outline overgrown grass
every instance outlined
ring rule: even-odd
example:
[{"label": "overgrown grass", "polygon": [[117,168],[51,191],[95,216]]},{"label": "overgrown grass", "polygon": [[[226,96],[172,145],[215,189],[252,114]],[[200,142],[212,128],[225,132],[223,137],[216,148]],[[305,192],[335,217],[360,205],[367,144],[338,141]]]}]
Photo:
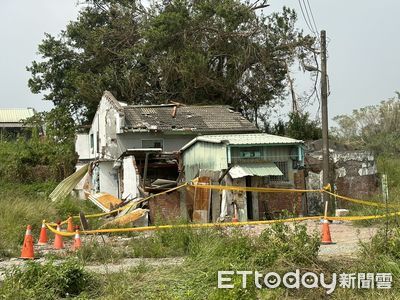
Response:
[{"label": "overgrown grass", "polygon": [[0,182],[0,189],[0,257],[14,257],[19,256],[25,233],[26,227],[28,224],[32,225],[32,233],[35,240],[37,239],[43,219],[50,221],[64,220],[71,214],[75,214],[82,210],[86,212],[94,211],[99,212],[91,203],[71,198],[55,203],[50,201],[47,196],[56,185],[52,182],[29,184],[15,184]]},{"label": "overgrown grass", "polygon": [[[250,274],[246,290],[241,287],[241,276],[235,276],[232,283],[236,286],[232,289],[217,289],[217,272],[221,270],[257,270],[265,274],[271,271],[281,274],[298,269],[303,273],[308,271],[329,275],[335,272],[339,278],[340,273],[377,273],[381,272],[392,273],[394,286],[390,290],[368,289],[346,289],[339,287],[338,281],[335,292],[328,298],[335,299],[396,299],[400,291],[398,284],[400,277],[400,235],[398,231],[389,235],[389,241],[392,245],[388,253],[383,249],[382,234],[370,243],[366,243],[356,259],[342,259],[326,261],[318,261],[319,236],[307,234],[303,225],[288,226],[279,224],[266,229],[259,237],[250,236],[245,230],[227,230],[211,229],[186,231],[169,231],[168,236],[173,240],[181,240],[177,243],[176,252],[185,254],[186,259],[182,265],[163,267],[140,266],[122,272],[100,276],[104,285],[100,295],[100,299],[124,299],[136,297],[150,299],[328,299],[324,288],[310,289],[302,288],[289,290],[282,287],[271,289],[257,289],[253,283],[255,278]],[[150,237],[148,244],[140,244],[144,251],[159,245],[169,248],[168,243],[163,239],[165,232],[161,232],[159,236]]]},{"label": "overgrown grass", "polygon": [[0,292],[1,298],[6,299],[56,299],[80,296],[84,298],[89,295],[93,296],[98,283],[93,275],[85,271],[83,265],[74,260],[68,260],[60,264],[55,264],[51,261],[43,265],[33,262],[28,262],[26,266],[22,269],[17,267],[7,271],[5,280],[0,286]]},{"label": "overgrown grass", "polygon": [[122,249],[113,247],[111,245],[102,243],[97,241],[91,241],[89,236],[87,241],[75,254],[77,258],[81,261],[85,263],[93,262],[100,263],[115,263],[119,261],[123,258],[127,256]]},{"label": "overgrown grass", "polygon": [[[130,299],[134,298],[147,299],[242,299],[253,298],[260,292],[253,286],[246,290],[238,288],[223,291],[216,289],[217,275],[218,270],[251,270],[255,269],[264,270],[268,268],[279,269],[285,261],[284,268],[300,262],[305,267],[316,261],[319,244],[319,235],[308,235],[305,229],[305,225],[297,224],[291,228],[278,224],[268,229],[259,237],[250,235],[246,230],[210,228],[206,229],[195,229],[183,228],[159,231],[150,236],[141,238],[134,238],[127,248],[131,251],[132,256],[158,257],[163,256],[182,256],[187,257],[182,265],[163,267],[150,267],[143,265],[121,273],[101,275],[99,281],[94,289],[90,288],[91,292],[87,288],[79,287],[81,282],[76,283],[80,292],[87,292],[89,298],[99,297],[106,299]],[[42,280],[38,280],[43,285],[30,283],[45,272],[44,279],[51,275],[60,278],[53,274],[56,268],[46,265],[42,267],[37,265],[30,264],[26,270],[15,270],[9,274],[3,287],[0,291],[2,297],[10,295],[12,283],[18,282],[16,295],[35,299],[39,293],[45,293],[40,289],[48,287]],[[96,244],[83,247],[77,254],[78,260],[60,274],[69,274],[78,266],[82,266],[82,262],[98,259],[102,262],[111,262],[103,258],[114,255],[108,247],[101,244]],[[66,288],[59,288],[60,282],[54,278],[48,282],[52,289],[45,294],[44,300],[49,295],[66,296]],[[302,251],[286,245],[287,241],[301,247]],[[65,279],[66,283],[71,279]],[[275,294],[276,290],[270,293]]]},{"label": "overgrown grass", "polygon": [[[381,233],[369,243],[364,243],[357,259],[345,259],[325,261],[318,260],[319,234],[307,234],[304,224],[291,225],[277,224],[267,228],[258,236],[254,236],[244,229],[213,228],[205,229],[196,229],[182,228],[175,230],[162,230],[154,234],[135,238],[125,247],[131,257],[144,256],[149,257],[184,256],[183,263],[165,266],[151,266],[143,263],[138,266],[118,272],[90,276],[81,270],[85,263],[93,260],[104,263],[116,261],[107,259],[115,256],[113,250],[101,243],[85,246],[76,254],[77,259],[62,267],[30,265],[27,269],[12,270],[0,290],[0,297],[15,299],[22,298],[39,299],[49,299],[77,295],[82,299],[273,299],[320,299],[327,298],[325,289],[288,289],[281,287],[274,289],[257,289],[253,283],[255,278],[250,274],[246,290],[241,287],[241,276],[233,277],[234,289],[217,289],[217,272],[223,270],[256,270],[265,274],[272,271],[282,274],[299,269],[301,273],[310,271],[327,274],[381,272],[393,273],[393,288],[389,290],[376,290],[346,289],[340,288],[338,283],[335,291],[329,298],[336,299],[395,299],[400,292],[400,288],[397,284],[400,279],[400,230],[393,230],[388,235],[388,244]],[[76,281],[72,292],[70,283]]]},{"label": "overgrown grass", "polygon": [[389,192],[389,203],[400,204],[400,160],[398,157],[386,156],[380,155],[377,160],[378,169],[379,173],[388,175],[387,176]]}]

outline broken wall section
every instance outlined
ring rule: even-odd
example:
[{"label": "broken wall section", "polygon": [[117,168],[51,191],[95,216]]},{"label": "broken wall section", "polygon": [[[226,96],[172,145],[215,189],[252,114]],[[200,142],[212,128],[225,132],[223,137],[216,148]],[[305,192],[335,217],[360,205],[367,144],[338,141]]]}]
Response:
[{"label": "broken wall section", "polygon": [[[376,162],[374,155],[371,151],[355,150],[336,150],[330,149],[330,166],[331,164],[330,176],[336,193],[345,196],[367,200],[380,191],[379,186],[379,179]],[[322,156],[322,151],[314,151],[306,153],[306,166],[307,172],[306,183],[308,189],[321,189],[323,185]],[[310,193],[307,195],[308,209],[309,214],[320,214],[323,210],[323,205],[321,193]],[[337,208],[347,208],[349,202],[337,200]]]}]

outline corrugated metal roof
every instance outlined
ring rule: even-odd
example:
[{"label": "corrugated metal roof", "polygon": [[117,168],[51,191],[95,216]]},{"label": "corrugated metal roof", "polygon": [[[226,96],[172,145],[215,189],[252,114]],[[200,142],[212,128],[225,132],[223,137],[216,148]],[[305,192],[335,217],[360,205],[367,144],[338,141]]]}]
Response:
[{"label": "corrugated metal roof", "polygon": [[198,140],[207,142],[220,143],[223,141],[227,141],[230,145],[265,144],[298,144],[303,143],[303,141],[281,136],[274,135],[263,133],[254,133],[249,134],[237,134],[215,135],[206,135],[198,137]]},{"label": "corrugated metal roof", "polygon": [[200,141],[212,143],[221,143],[226,141],[230,145],[260,145],[283,144],[302,144],[304,141],[285,137],[263,133],[251,133],[243,134],[240,133],[236,134],[210,135],[205,135],[197,137],[184,146],[181,150],[182,151],[186,149],[196,142]]},{"label": "corrugated metal roof", "polygon": [[234,166],[229,170],[229,174],[230,174],[232,178],[239,178],[247,176],[282,176],[283,174],[279,168],[273,163],[241,163],[239,164]]},{"label": "corrugated metal roof", "polygon": [[79,169],[74,173],[59,183],[49,196],[49,197],[52,201],[56,201],[64,198],[68,195],[87,173],[89,168],[89,164],[85,164]]},{"label": "corrugated metal roof", "polygon": [[30,108],[0,108],[0,123],[18,123],[21,121],[33,116],[35,112],[34,109]]}]

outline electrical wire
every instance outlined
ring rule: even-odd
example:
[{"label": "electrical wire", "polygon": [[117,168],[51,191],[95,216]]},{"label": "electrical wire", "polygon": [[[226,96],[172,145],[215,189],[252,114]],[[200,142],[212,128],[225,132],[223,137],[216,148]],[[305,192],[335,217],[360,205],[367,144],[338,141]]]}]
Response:
[{"label": "electrical wire", "polygon": [[317,33],[319,32],[318,28],[316,24],[314,16],[312,10],[309,0],[307,0],[307,2],[310,13],[312,20],[312,22]]},{"label": "electrical wire", "polygon": [[309,25],[310,23],[312,34],[313,32],[316,36],[318,34],[314,27],[313,26],[309,12],[309,11],[305,2],[305,0],[302,0],[303,5],[305,13],[306,13],[307,18]]},{"label": "electrical wire", "polygon": [[[303,7],[300,0],[298,0],[298,1],[301,11],[302,14],[307,26],[311,32],[315,35],[315,30],[313,30],[313,29],[309,22],[308,21],[308,20],[305,13],[304,12]],[[304,8],[306,8],[305,6]]]}]

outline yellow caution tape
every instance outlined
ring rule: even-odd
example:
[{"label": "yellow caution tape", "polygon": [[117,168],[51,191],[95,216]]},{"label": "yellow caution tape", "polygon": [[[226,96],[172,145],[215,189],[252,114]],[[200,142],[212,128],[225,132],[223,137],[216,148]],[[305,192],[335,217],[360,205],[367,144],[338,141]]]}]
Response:
[{"label": "yellow caution tape", "polygon": [[350,221],[366,220],[379,219],[389,217],[399,216],[400,214],[400,212],[396,212],[387,214],[379,215],[361,216],[357,216],[339,217],[327,217],[327,219],[331,220]]},{"label": "yellow caution tape", "polygon": [[[283,219],[254,221],[240,222],[211,223],[189,224],[170,225],[150,226],[142,227],[120,228],[100,229],[94,230],[78,231],[82,234],[114,233],[121,232],[135,232],[150,231],[166,229],[183,228],[200,228],[207,227],[205,228],[218,227],[235,227],[249,225],[258,225],[278,223],[292,222],[310,220],[317,220],[323,218],[322,216],[314,216],[310,217],[303,217]],[[58,231],[48,223],[46,223],[47,228],[54,233],[67,237],[72,236],[75,234],[72,232]]]},{"label": "yellow caution tape", "polygon": [[[325,190],[324,192],[330,195],[340,199],[355,203],[359,204],[363,204],[363,205],[379,207],[384,208],[386,207],[384,203],[378,203],[378,202],[362,200],[349,197],[343,196],[336,194],[330,192]],[[388,207],[395,208],[399,208],[399,206],[391,204],[388,204]]]},{"label": "yellow caution tape", "polygon": [[[139,232],[161,230],[165,229],[184,228],[189,228],[194,229],[198,228],[227,227],[236,227],[248,225],[264,225],[278,223],[296,222],[308,220],[317,220],[324,219],[324,216],[313,216],[309,217],[303,217],[283,219],[255,221],[239,222],[213,223],[191,224],[168,225],[154,226],[139,227],[123,228],[112,228],[106,229],[88,230],[80,231],[81,234],[87,234],[85,235],[104,233]],[[378,219],[380,218],[391,217],[400,215],[400,212],[396,212],[385,215],[358,216],[338,217],[328,217],[325,219],[332,220],[349,221]],[[66,237],[72,236],[76,233],[71,232],[59,231],[52,227],[50,223],[45,223],[48,229],[54,233]]]},{"label": "yellow caution tape", "polygon": [[[321,189],[294,189],[274,188],[252,187],[229,186],[215,185],[190,185],[189,187],[199,188],[204,189],[225,190],[236,191],[264,192],[271,193],[283,193],[287,192],[292,193],[305,193],[312,192],[316,193],[318,192],[322,193],[326,193],[340,199],[349,201],[354,203],[372,206],[380,207],[384,208],[386,204],[370,201],[362,200],[344,196],[330,192],[331,188],[330,183]],[[399,208],[399,206],[390,204],[389,203],[388,207]]]},{"label": "yellow caution tape", "polygon": [[325,190],[321,189],[294,189],[276,188],[254,187],[247,187],[233,186],[211,185],[189,185],[189,187],[194,188],[206,189],[221,190],[239,191],[258,192],[279,193],[296,193],[317,192],[322,192]]},{"label": "yellow caution tape", "polygon": [[[186,186],[193,188],[221,190],[258,192],[279,193],[302,193],[313,192],[326,193],[337,198],[359,204],[384,208],[385,204],[376,202],[357,199],[336,194],[330,192],[331,188],[329,184],[321,189],[293,189],[277,188],[255,187],[226,186],[218,185],[203,185],[185,183],[176,187],[160,193],[151,195],[138,201],[116,209],[106,213],[99,213],[86,215],[86,218],[94,218],[108,215],[125,210],[157,196],[163,195],[179,189]],[[320,217],[308,217],[306,218],[298,218],[282,220],[276,220],[258,221],[231,223],[222,223],[205,225],[205,224],[198,225],[191,224],[196,228],[201,227],[224,226],[236,226],[249,225],[268,224],[280,222],[291,222],[288,220],[304,220],[322,218]],[[93,230],[89,231],[81,231],[85,234],[89,234],[111,232],[119,232],[140,231],[155,230],[155,228],[163,228],[159,226],[158,227],[150,226],[149,227],[137,228],[107,229],[102,229],[98,231]],[[386,217],[386,215],[380,215],[378,216],[365,216],[343,217],[327,217],[331,220],[361,220],[374,219]],[[57,225],[54,223],[46,223],[47,227],[54,232],[66,236],[71,236],[74,234],[59,232],[53,228]],[[389,204],[388,207],[393,208],[400,208],[397,205]],[[68,222],[65,219],[61,224],[62,225]],[[169,228],[173,225],[165,225],[165,228]],[[387,215],[390,216],[397,215],[397,213]],[[80,216],[73,216],[77,220]]]}]

